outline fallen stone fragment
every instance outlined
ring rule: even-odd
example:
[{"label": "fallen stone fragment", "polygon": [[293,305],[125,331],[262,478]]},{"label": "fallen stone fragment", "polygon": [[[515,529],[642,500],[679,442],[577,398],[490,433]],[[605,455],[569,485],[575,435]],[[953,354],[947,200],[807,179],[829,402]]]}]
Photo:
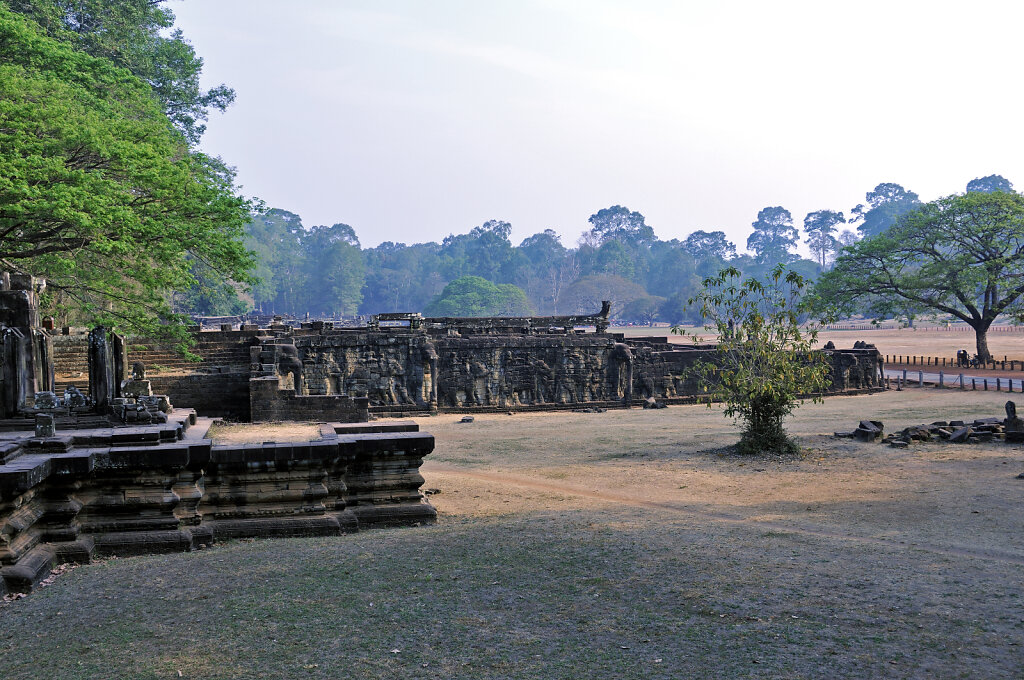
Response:
[{"label": "fallen stone fragment", "polygon": [[468,416],[463,416],[461,420],[458,422],[465,423],[470,423],[474,422],[474,418],[475,417],[471,416],[466,415]]},{"label": "fallen stone fragment", "polygon": [[894,448],[909,448],[909,441],[900,439],[894,439],[889,442],[890,446]]},{"label": "fallen stone fragment", "polygon": [[972,428],[970,426],[966,426],[955,431],[950,437],[949,441],[955,443],[961,443],[966,442],[973,432]]},{"label": "fallen stone fragment", "polygon": [[858,427],[853,433],[855,439],[864,442],[871,442],[882,437],[882,431],[874,428],[869,429]]}]

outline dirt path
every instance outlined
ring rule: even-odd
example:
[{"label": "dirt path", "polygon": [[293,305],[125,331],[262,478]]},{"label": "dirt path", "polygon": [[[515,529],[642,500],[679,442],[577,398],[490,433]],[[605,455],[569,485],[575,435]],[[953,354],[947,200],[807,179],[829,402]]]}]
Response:
[{"label": "dirt path", "polygon": [[699,505],[668,502],[645,497],[641,492],[619,493],[601,489],[587,489],[568,484],[552,482],[520,474],[467,471],[451,465],[439,463],[425,462],[421,470],[428,475],[437,473],[543,492],[552,492],[612,503],[629,505],[695,516],[702,520],[739,524],[754,524],[763,529],[790,532],[823,538],[884,546],[899,549],[910,548],[947,556],[965,557],[1024,565],[1024,554],[990,549],[981,549],[968,545],[941,545],[915,541],[908,545],[907,541],[859,535],[846,531],[830,530],[822,526],[802,523],[768,521],[763,519],[718,511],[713,511]]}]

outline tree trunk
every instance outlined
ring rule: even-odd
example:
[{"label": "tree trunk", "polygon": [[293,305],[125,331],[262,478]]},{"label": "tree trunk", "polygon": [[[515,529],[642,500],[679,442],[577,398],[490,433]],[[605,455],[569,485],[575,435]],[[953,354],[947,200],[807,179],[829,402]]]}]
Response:
[{"label": "tree trunk", "polygon": [[987,333],[990,323],[982,326],[976,326],[975,329],[976,337],[977,355],[980,361],[984,363],[988,362],[992,358],[988,347],[987,338]]}]

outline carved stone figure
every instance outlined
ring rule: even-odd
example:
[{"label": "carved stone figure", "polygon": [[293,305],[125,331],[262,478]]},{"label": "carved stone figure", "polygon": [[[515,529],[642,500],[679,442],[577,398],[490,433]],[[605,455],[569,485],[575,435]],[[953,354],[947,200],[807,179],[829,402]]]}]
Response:
[{"label": "carved stone figure", "polygon": [[59,400],[56,395],[51,391],[44,391],[42,392],[36,392],[34,398],[35,408],[40,409],[54,409],[59,408],[60,404]]},{"label": "carved stone figure", "polygon": [[76,386],[70,386],[65,389],[64,398],[65,405],[71,408],[80,408],[85,407],[87,403],[85,395]]},{"label": "carved stone figure", "polygon": [[609,356],[609,364],[612,371],[611,380],[616,398],[621,395],[623,403],[627,405],[632,405],[633,393],[633,370],[634,358],[630,347],[624,343],[615,343]]},{"label": "carved stone figure", "polygon": [[299,357],[298,350],[294,344],[282,344],[276,346],[276,355],[277,371],[281,377],[291,374],[294,388],[297,395],[302,393],[302,379],[303,367],[302,362]]},{"label": "carved stone figure", "polygon": [[1004,422],[1005,441],[1012,443],[1019,443],[1024,442],[1024,420],[1018,417],[1015,404],[1012,400],[1006,402],[1005,408],[1007,417]]}]

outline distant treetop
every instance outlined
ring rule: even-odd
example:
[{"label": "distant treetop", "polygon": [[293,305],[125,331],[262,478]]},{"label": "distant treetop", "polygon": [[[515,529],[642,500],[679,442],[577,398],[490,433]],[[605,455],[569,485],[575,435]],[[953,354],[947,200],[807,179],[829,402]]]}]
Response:
[{"label": "distant treetop", "polygon": [[995,174],[972,180],[966,186],[966,192],[978,192],[989,193],[997,191],[1013,192],[1013,186],[1011,182],[1005,178],[999,175]]}]

